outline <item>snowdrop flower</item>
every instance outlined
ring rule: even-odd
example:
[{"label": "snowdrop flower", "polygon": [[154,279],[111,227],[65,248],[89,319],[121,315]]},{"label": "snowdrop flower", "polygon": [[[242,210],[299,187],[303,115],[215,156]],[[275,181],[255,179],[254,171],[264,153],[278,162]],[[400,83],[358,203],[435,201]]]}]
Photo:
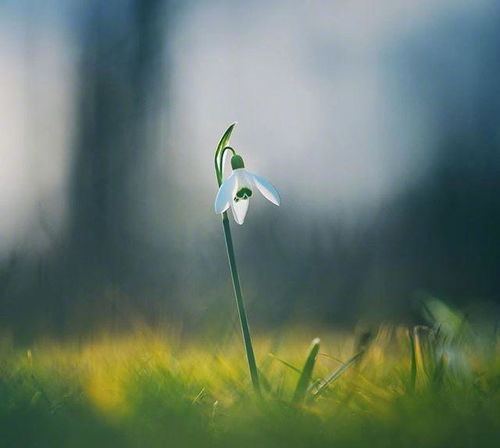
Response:
[{"label": "snowdrop flower", "polygon": [[231,207],[232,213],[236,223],[243,225],[249,206],[249,201],[257,189],[267,199],[274,204],[280,206],[280,197],[278,192],[270,182],[263,178],[246,170],[241,156],[236,154],[231,157],[232,174],[224,181],[220,187],[215,200],[215,212],[219,214],[223,213]]},{"label": "snowdrop flower", "polygon": [[[223,214],[222,221],[230,270],[238,313],[240,320],[244,343],[252,385],[257,396],[261,396],[259,376],[243,297],[236,262],[229,221],[226,212],[230,206],[234,219],[239,225],[243,224],[248,208],[250,199],[258,189],[269,200],[276,205],[280,205],[280,197],[275,188],[266,180],[246,170],[242,158],[228,144],[236,123],[232,123],[223,134],[215,150],[214,163],[217,182],[219,189],[215,201],[215,213]],[[231,159],[232,173],[224,182],[223,178],[225,155],[227,150],[233,154]]]}]

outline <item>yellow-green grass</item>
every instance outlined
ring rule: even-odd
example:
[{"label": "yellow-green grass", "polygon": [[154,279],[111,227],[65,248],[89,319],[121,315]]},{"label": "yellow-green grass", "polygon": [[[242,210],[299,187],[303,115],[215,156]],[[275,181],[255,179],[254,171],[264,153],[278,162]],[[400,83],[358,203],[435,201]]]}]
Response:
[{"label": "yellow-green grass", "polygon": [[[101,336],[81,342],[40,342],[28,348],[13,347],[5,337],[0,344],[0,447],[351,447],[497,447],[500,442],[500,362],[498,341],[494,333],[485,338],[471,331],[443,336],[440,329],[411,329],[382,326],[368,336],[321,332],[292,328],[254,338],[264,396],[256,399],[251,386],[244,352],[238,332],[221,343],[182,338],[173,332],[138,330],[129,335]],[[321,337],[320,349],[313,368],[311,387],[307,391],[304,401],[294,398],[301,370],[307,357],[312,335]],[[325,378],[358,353],[362,353],[327,386],[317,381]]]}]

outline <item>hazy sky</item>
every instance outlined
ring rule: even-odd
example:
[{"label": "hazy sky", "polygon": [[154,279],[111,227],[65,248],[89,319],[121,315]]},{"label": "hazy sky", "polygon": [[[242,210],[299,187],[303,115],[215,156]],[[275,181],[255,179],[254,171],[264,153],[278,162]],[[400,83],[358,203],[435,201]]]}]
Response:
[{"label": "hazy sky", "polygon": [[[211,210],[215,188],[212,163],[213,148],[224,129],[232,121],[239,121],[233,142],[247,160],[247,167],[273,180],[283,194],[283,207],[294,207],[301,216],[309,212],[326,216],[334,214],[355,215],[419,180],[431,163],[436,127],[433,114],[435,105],[422,95],[422,90],[404,80],[407,68],[401,58],[410,43],[430,37],[455,18],[475,20],[487,16],[493,3],[489,1],[470,2],[453,0],[429,1],[393,1],[374,2],[368,1],[256,1],[252,2],[206,1],[189,3],[178,15],[169,46],[172,59],[170,133],[179,185],[190,199],[192,208],[185,214],[202,220]],[[199,231],[196,220],[193,225],[195,233]],[[172,165],[172,154],[165,155]]]},{"label": "hazy sky", "polygon": [[[163,113],[166,138],[159,145],[154,161],[169,170],[165,183],[175,177],[177,200],[187,206],[176,209],[187,232],[199,232],[199,222],[211,218],[213,200],[216,190],[212,161],[214,145],[229,122],[239,121],[233,143],[245,157],[248,168],[270,178],[283,193],[283,206],[317,214],[356,213],[418,180],[428,166],[433,145],[432,105],[422,101],[417,91],[400,82],[401,65],[398,56],[412,36],[422,36],[454,17],[486,17],[494,4],[493,0],[379,1],[375,9],[373,1],[205,1],[177,2],[168,37],[166,103]],[[78,74],[74,63],[79,52],[70,31],[71,11],[61,12],[57,1],[44,2],[4,2],[0,16],[0,216],[0,251],[35,241],[43,246],[46,225],[57,230],[63,221],[68,171],[75,134],[75,84]],[[85,3],[74,0],[75,12],[85,9]],[[160,190],[165,186],[161,179],[152,186]],[[164,226],[157,220],[159,235]]]}]

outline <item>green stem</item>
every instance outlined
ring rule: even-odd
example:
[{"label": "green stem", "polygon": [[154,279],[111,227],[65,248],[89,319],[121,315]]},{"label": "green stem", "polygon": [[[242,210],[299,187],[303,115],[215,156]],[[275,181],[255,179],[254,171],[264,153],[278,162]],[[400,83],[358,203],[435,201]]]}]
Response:
[{"label": "green stem", "polygon": [[224,212],[222,219],[227,251],[230,267],[234,290],[241,326],[247,357],[252,382],[255,392],[260,396],[260,387],[258,373],[251,337],[246,311],[242,294],[235,256],[231,232],[227,212]]},{"label": "green stem", "polygon": [[[257,367],[251,339],[250,331],[239,279],[230,227],[227,212],[222,213],[222,219],[227,251],[234,290],[241,326],[248,363],[252,382],[255,392],[260,396],[260,387]],[[235,155],[235,151],[232,147],[227,146],[236,123],[232,123],[225,132],[220,140],[215,152],[214,162],[217,181],[219,188],[223,181],[223,162],[225,151],[229,150]]]}]

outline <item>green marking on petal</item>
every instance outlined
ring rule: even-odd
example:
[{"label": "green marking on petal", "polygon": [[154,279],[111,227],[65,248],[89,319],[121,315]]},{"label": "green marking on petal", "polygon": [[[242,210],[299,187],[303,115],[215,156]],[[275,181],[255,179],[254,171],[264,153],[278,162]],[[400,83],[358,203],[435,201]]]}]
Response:
[{"label": "green marking on petal", "polygon": [[245,200],[251,197],[252,195],[252,190],[247,187],[242,187],[236,194],[235,199],[234,197],[235,202],[238,202],[240,199]]}]

